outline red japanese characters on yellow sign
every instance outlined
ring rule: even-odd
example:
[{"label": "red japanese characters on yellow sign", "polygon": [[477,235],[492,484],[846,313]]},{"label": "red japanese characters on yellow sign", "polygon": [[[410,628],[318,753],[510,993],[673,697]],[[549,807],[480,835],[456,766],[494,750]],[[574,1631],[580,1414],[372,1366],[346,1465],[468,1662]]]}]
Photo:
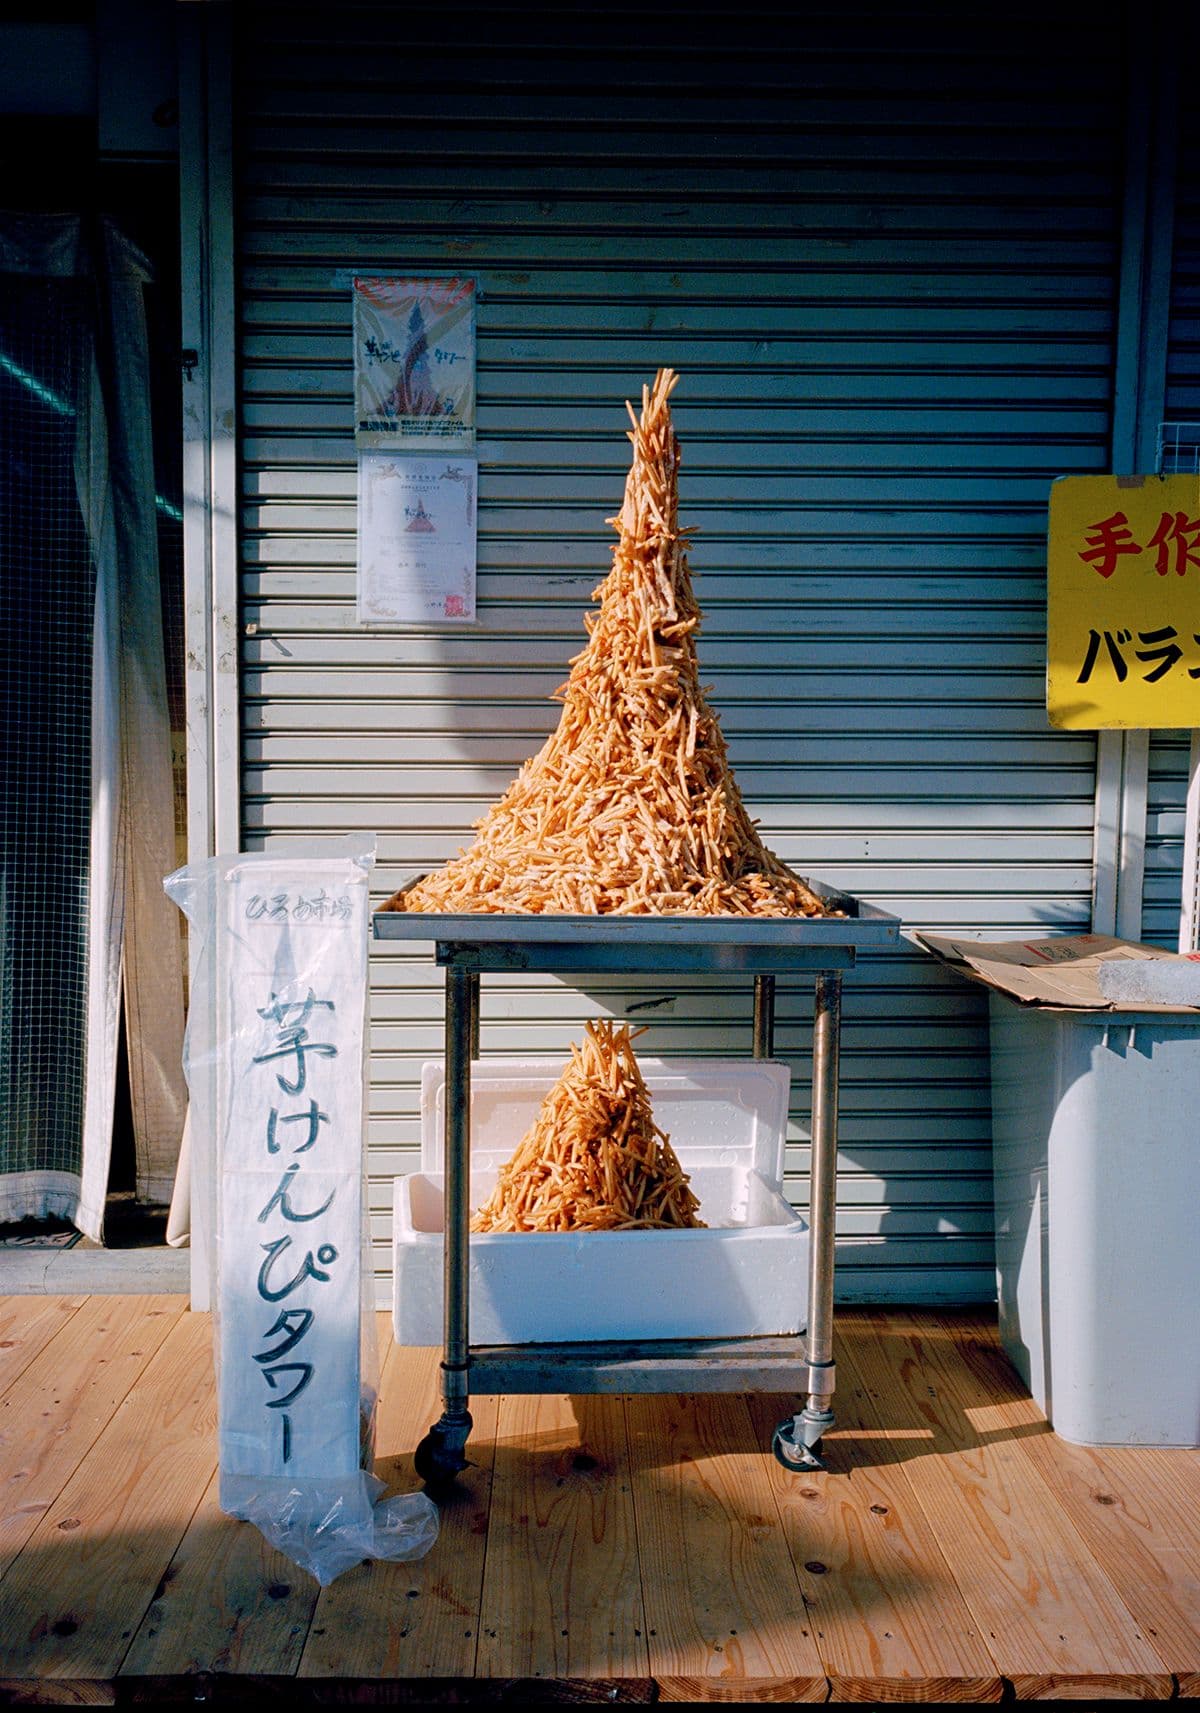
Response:
[{"label": "red japanese characters on yellow sign", "polygon": [[1052,725],[1071,729],[1200,727],[1200,478],[1193,474],[1164,477],[1079,476],[1059,479],[1051,489],[1048,558],[1048,641],[1047,708]]}]

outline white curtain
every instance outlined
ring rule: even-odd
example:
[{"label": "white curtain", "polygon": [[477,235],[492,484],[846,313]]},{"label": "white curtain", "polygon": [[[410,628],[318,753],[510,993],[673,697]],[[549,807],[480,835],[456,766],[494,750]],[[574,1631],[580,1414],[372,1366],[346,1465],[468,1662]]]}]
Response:
[{"label": "white curtain", "polygon": [[[6,400],[18,409],[24,392],[35,425],[38,409],[74,423],[73,484],[94,577],[89,685],[84,691],[91,785],[85,885],[56,901],[57,910],[82,915],[82,931],[60,936],[82,958],[83,1028],[55,1041],[56,1083],[23,1080],[23,1067],[44,1060],[50,1047],[34,1037],[48,1026],[28,990],[15,981],[0,1086],[9,1097],[0,1120],[0,1221],[54,1215],[71,1219],[87,1235],[101,1242],[110,1166],[121,998],[124,993],[138,1197],[162,1203],[171,1196],[185,1113],[182,1061],[184,993],[181,943],[175,911],[162,892],[162,879],[174,866],[174,800],[161,616],[144,290],[150,268],[138,251],[106,220],[87,231],[79,218],[0,215],[0,276],[86,282],[74,301],[88,326],[76,345],[76,372],[52,386],[34,367],[10,360],[5,368]],[[27,841],[22,859],[6,848],[2,954],[6,970],[16,965],[13,946],[28,889],[51,886],[52,862]],[[41,1130],[43,1104],[75,1078],[65,1109],[79,1112],[76,1156],[61,1133],[39,1154],[28,1133]],[[44,926],[46,968],[52,967],[58,937]],[[32,545],[53,576],[53,553],[35,540]],[[39,713],[25,706],[21,717],[31,730]],[[6,552],[20,552],[18,535],[7,533]],[[53,532],[56,520],[44,515],[34,527]],[[6,647],[21,647],[20,635],[8,634]],[[47,705],[46,719],[62,718]]]}]

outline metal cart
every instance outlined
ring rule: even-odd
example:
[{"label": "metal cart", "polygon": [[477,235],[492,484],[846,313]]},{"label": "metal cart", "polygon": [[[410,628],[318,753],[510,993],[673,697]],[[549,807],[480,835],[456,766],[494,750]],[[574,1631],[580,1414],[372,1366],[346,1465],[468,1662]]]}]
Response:
[{"label": "metal cart", "polygon": [[[804,1409],[778,1425],[772,1442],[776,1457],[790,1469],[821,1467],[821,1438],[833,1422],[834,1364],[832,1334],[841,978],[860,950],[897,943],[900,921],[873,907],[811,881],[807,882],[839,916],[796,918],[375,913],[376,939],[434,941],[437,965],[445,969],[445,1180],[443,1413],[417,1449],[416,1468],[430,1486],[448,1482],[468,1464],[464,1453],[472,1424],[469,1393],[627,1393],[725,1391],[798,1391],[807,1398]],[[816,981],[813,1046],[809,1310],[806,1332],[799,1336],[470,1347],[468,1330],[469,1194],[471,1063],[478,1055],[480,978],[484,970],[559,973],[694,973],[754,976],[753,1056],[768,1059],[773,1052],[775,980],[778,973],[813,972]]]}]

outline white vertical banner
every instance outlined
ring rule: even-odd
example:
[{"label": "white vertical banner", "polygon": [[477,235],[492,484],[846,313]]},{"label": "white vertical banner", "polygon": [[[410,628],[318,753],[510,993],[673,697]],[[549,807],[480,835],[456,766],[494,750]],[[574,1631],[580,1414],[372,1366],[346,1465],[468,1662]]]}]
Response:
[{"label": "white vertical banner", "polygon": [[209,1137],[197,1160],[216,1159],[218,1441],[221,1508],[247,1521],[323,1585],[369,1557],[399,1562],[424,1556],[438,1536],[438,1510],[423,1493],[383,1498],[384,1483],[372,1472],[376,1384],[373,1304],[364,1304],[364,1144],[369,893],[374,837],[353,835],[320,849],[209,858],[166,877],[166,892],[186,914],[198,944],[184,1056],[191,1101],[190,1122]]},{"label": "white vertical banner", "polygon": [[361,1367],[363,1060],[369,923],[366,869],[347,860],[278,857],[231,864],[221,887],[228,1058],[218,1206],[219,1458],[222,1475],[338,1478],[361,1468],[371,1404]]}]

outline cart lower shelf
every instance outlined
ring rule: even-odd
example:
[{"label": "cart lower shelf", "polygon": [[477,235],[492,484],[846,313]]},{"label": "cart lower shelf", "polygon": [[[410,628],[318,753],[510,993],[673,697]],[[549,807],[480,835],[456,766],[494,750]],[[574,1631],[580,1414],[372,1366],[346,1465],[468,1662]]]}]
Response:
[{"label": "cart lower shelf", "polygon": [[567,1393],[802,1392],[807,1384],[807,1342],[803,1335],[770,1337],[484,1346],[472,1346],[469,1361],[469,1385],[472,1394]]}]

